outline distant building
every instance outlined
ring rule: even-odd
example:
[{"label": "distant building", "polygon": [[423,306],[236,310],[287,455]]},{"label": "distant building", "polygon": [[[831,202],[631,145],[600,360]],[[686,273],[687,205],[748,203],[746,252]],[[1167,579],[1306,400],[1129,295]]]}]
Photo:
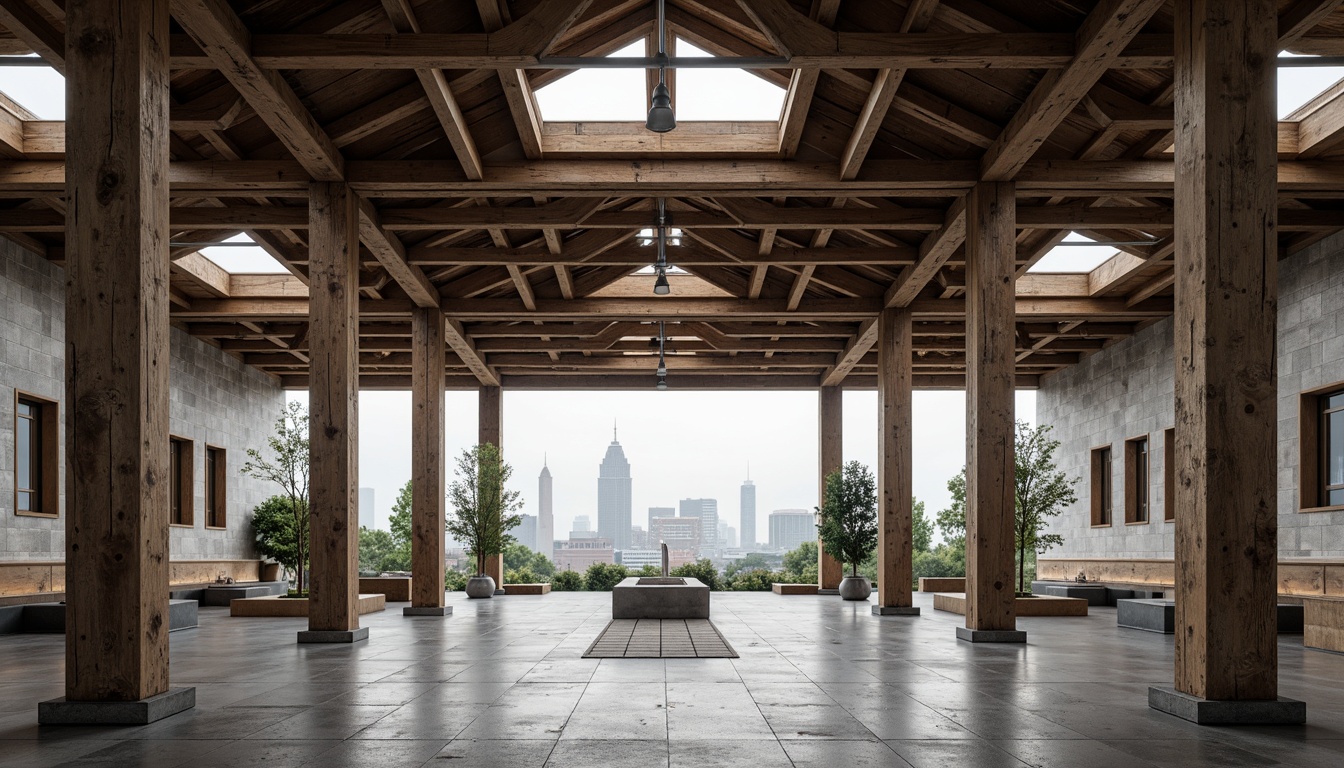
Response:
[{"label": "distant building", "polygon": [[629,549],[632,520],[632,482],[629,464],[613,428],[613,439],[600,466],[598,482],[598,532],[600,537],[612,539],[615,549]]},{"label": "distant building", "polygon": [[773,511],[769,516],[769,545],[772,550],[791,550],[808,541],[815,541],[817,537],[814,512],[798,509],[787,509]]},{"label": "distant building", "polygon": [[571,570],[582,572],[595,563],[615,563],[615,552],[610,539],[594,537],[590,538],[573,539],[559,542],[555,552],[555,566],[558,571]]},{"label": "distant building", "polygon": [[584,532],[591,531],[591,518],[587,515],[577,515],[574,519],[574,523],[573,532]]},{"label": "distant building", "polygon": [[358,512],[359,526],[363,528],[367,528],[371,529],[375,528],[375,493],[373,488],[361,487],[358,490],[359,494],[358,499]]},{"label": "distant building", "polygon": [[755,548],[757,540],[756,521],[756,488],[752,480],[748,479],[743,482],[740,491],[740,547],[749,550]]},{"label": "distant building", "polygon": [[540,473],[538,481],[538,509],[536,535],[533,549],[548,558],[553,560],[554,523],[553,508],[552,476],[544,458],[544,466]]},{"label": "distant building", "polygon": [[660,517],[652,520],[648,537],[649,549],[656,549],[661,543],[667,543],[669,550],[683,550],[698,553],[702,545],[700,517]]},{"label": "distant building", "polygon": [[525,514],[521,516],[521,523],[511,532],[517,541],[532,550],[536,551],[537,547],[538,525],[538,517]]},{"label": "distant building", "polygon": [[716,542],[720,548],[731,546],[730,542],[729,527],[726,521],[721,518],[717,521]]},{"label": "distant building", "polygon": [[726,526],[725,547],[735,549],[739,547],[739,538],[737,530],[731,526]]},{"label": "distant building", "polygon": [[676,507],[648,507],[648,520],[649,522],[648,529],[652,531],[652,521],[658,517],[675,517],[677,513]]},{"label": "distant building", "polygon": [[[661,549],[645,549],[617,552],[618,562],[628,568],[637,570],[647,565],[661,568]],[[669,548],[669,569],[674,569],[682,565],[696,562],[696,552]]]},{"label": "distant building", "polygon": [[631,531],[630,546],[631,549],[646,549],[650,548],[648,542],[648,533],[641,526],[633,526]]},{"label": "distant building", "polygon": [[719,547],[718,536],[718,520],[717,499],[682,499],[679,504],[679,512],[681,517],[695,517],[701,519],[701,549],[706,550],[712,550]]}]

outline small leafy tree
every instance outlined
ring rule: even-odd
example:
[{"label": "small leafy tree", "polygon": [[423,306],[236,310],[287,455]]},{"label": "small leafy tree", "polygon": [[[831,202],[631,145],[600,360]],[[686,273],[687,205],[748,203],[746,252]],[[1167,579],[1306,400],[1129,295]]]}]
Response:
[{"label": "small leafy tree", "polygon": [[1076,480],[1059,471],[1053,457],[1061,442],[1048,437],[1052,426],[1033,428],[1020,420],[1016,425],[1015,456],[1015,536],[1018,552],[1018,592],[1024,592],[1027,552],[1037,555],[1063,543],[1062,535],[1043,533],[1049,520],[1077,501],[1074,485]]},{"label": "small leafy tree", "polygon": [[732,591],[771,591],[775,582],[779,581],[776,574],[768,569],[760,568],[738,570],[728,581],[727,588]]},{"label": "small leafy tree", "polygon": [[816,508],[822,519],[818,525],[819,537],[826,550],[851,567],[851,575],[858,576],[858,567],[879,543],[876,511],[877,503],[875,480],[870,470],[860,462],[850,461],[840,469],[826,476],[822,507]]},{"label": "small leafy tree", "polygon": [[294,515],[294,502],[287,496],[276,495],[267,499],[255,508],[251,521],[251,525],[258,552],[261,556],[274,560],[288,571],[302,572],[302,562],[299,546],[299,538],[296,534],[296,525],[301,523],[306,531],[307,515]]},{"label": "small leafy tree", "polygon": [[588,591],[609,591],[629,575],[624,566],[613,563],[593,563],[587,570],[585,576],[586,587]]},{"label": "small leafy tree", "polygon": [[412,481],[408,480],[399,491],[392,507],[389,523],[392,539],[399,546],[405,548],[408,562],[411,543],[413,537],[412,518],[413,499]]},{"label": "small leafy tree", "polygon": [[959,473],[948,481],[947,488],[951,497],[950,507],[937,513],[936,522],[945,544],[965,550],[966,490],[965,467]]},{"label": "small leafy tree", "polygon": [[400,570],[397,568],[390,568],[386,567],[394,556],[396,547],[391,534],[386,531],[361,527],[359,531],[359,571],[364,572],[380,572],[384,570]]},{"label": "small leafy tree", "polygon": [[464,591],[466,586],[467,578],[466,574],[459,571],[450,570],[445,572],[445,590],[450,592],[455,591]]},{"label": "small leafy tree", "polygon": [[449,499],[454,511],[446,523],[448,533],[465,544],[475,557],[477,575],[484,575],[487,558],[501,554],[515,539],[507,532],[521,523],[521,516],[515,513],[522,505],[519,492],[507,490],[506,485],[512,474],[512,467],[504,462],[497,447],[488,442],[463,451],[457,460],[454,480],[449,490]]},{"label": "small leafy tree", "polygon": [[718,572],[709,559],[702,559],[692,563],[686,563],[670,571],[670,576],[695,578],[702,582],[712,591],[718,591],[724,589]]},{"label": "small leafy tree", "polygon": [[[275,433],[267,439],[273,458],[267,459],[257,450],[250,447],[247,451],[248,460],[241,469],[242,473],[254,478],[273,482],[280,486],[283,494],[289,501],[288,510],[292,518],[295,558],[292,566],[295,571],[297,593],[302,596],[305,590],[305,572],[308,562],[309,524],[309,416],[306,408],[299,402],[289,402],[275,423]],[[259,551],[263,550],[264,544],[258,539]]]},{"label": "small leafy tree", "polygon": [[731,577],[738,572],[756,570],[764,570],[768,572],[770,569],[770,561],[765,555],[757,553],[751,553],[728,564],[725,569],[725,575]]},{"label": "small leafy tree", "polygon": [[551,582],[553,591],[581,591],[585,590],[584,576],[570,568],[556,573]]},{"label": "small leafy tree", "polygon": [[796,548],[786,553],[783,557],[783,570],[795,578],[796,583],[806,583],[805,572],[810,568],[815,576],[819,555],[816,541],[805,541]]},{"label": "small leafy tree", "polygon": [[914,553],[928,552],[931,546],[933,531],[933,523],[927,517],[925,513],[925,505],[923,501],[914,500],[912,516],[912,548]]},{"label": "small leafy tree", "polygon": [[[555,571],[554,565],[548,557],[520,543],[513,543],[506,548],[503,553],[504,566],[506,571],[519,570],[528,570],[545,580],[554,575]],[[526,583],[514,581],[510,576],[507,583]]]}]

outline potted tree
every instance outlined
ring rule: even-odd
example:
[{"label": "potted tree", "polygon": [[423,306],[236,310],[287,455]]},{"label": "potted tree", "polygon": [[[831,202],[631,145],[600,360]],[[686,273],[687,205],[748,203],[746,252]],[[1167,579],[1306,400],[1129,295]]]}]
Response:
[{"label": "potted tree", "polygon": [[467,580],[466,591],[469,598],[493,597],[497,586],[492,578],[486,574],[486,562],[491,557],[502,554],[515,539],[507,532],[521,523],[521,516],[513,513],[521,507],[520,492],[505,489],[513,469],[502,460],[499,449],[489,442],[463,451],[456,461],[455,478],[449,490],[449,500],[453,510],[446,523],[448,533],[466,545],[475,558],[475,575]]},{"label": "potted tree", "polygon": [[844,600],[867,600],[872,593],[872,586],[868,579],[858,573],[858,566],[878,544],[875,480],[870,470],[860,462],[850,461],[840,470],[830,473],[825,480],[822,506],[817,509],[822,521],[818,524],[819,538],[826,551],[852,568],[850,574],[844,577],[838,589]]},{"label": "potted tree", "polygon": [[282,489],[282,495],[270,498],[255,510],[252,524],[260,554],[278,561],[284,568],[294,571],[296,597],[305,597],[309,536],[309,417],[306,408],[300,402],[289,402],[276,422],[274,434],[267,439],[274,457],[269,459],[255,449],[247,449],[248,460],[240,470],[243,474],[256,479],[273,482]]}]

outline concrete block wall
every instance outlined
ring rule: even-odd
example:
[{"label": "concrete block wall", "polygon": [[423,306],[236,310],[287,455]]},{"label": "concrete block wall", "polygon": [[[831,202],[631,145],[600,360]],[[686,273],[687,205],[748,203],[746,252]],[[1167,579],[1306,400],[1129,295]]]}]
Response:
[{"label": "concrete block wall", "polygon": [[[1053,520],[1050,530],[1063,536],[1065,544],[1050,551],[1046,557],[1173,557],[1175,524],[1164,522],[1164,430],[1174,424],[1174,357],[1171,320],[1167,318],[1045,380],[1037,394],[1037,423],[1054,426],[1054,436],[1062,443],[1057,455],[1061,469],[1078,479],[1078,503]],[[1344,512],[1300,513],[1298,486],[1298,427],[1300,393],[1344,381],[1344,235],[1336,235],[1280,262],[1278,350],[1279,386],[1278,420],[1279,552],[1281,557],[1344,557]],[[1149,435],[1151,522],[1146,525],[1124,525],[1124,440],[1145,434]],[[1113,525],[1107,529],[1090,527],[1090,450],[1105,445],[1113,447]]]},{"label": "concrete block wall", "polygon": [[[0,238],[0,403],[0,560],[51,560],[64,558],[65,503],[64,496],[64,274],[60,268],[6,239]],[[253,508],[276,489],[240,474],[248,448],[266,449],[266,439],[286,400],[278,382],[213,347],[175,329],[171,333],[170,432],[195,442],[194,526],[170,528],[170,554],[174,560],[255,558],[248,520]],[[14,474],[15,389],[61,403],[61,517],[54,519],[15,515]],[[205,451],[207,444],[226,449],[227,526],[222,530],[206,530],[204,522]]]}]

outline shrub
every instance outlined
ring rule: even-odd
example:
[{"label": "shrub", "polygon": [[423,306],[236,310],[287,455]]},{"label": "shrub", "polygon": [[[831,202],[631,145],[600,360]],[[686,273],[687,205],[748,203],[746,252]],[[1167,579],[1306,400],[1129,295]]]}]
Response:
[{"label": "shrub", "polygon": [[467,574],[456,571],[447,571],[445,574],[445,590],[450,592],[455,591],[464,591],[468,577]]},{"label": "shrub", "polygon": [[576,571],[567,569],[568,570],[558,572],[552,577],[551,582],[553,591],[581,591],[585,589],[584,576]]},{"label": "shrub", "polygon": [[682,565],[672,570],[670,576],[696,578],[713,591],[718,591],[724,589],[717,570],[708,559],[702,559],[696,562]]},{"label": "shrub", "polygon": [[728,581],[728,589],[735,591],[771,591],[773,582],[781,581],[780,574],[764,569],[757,569],[741,570],[735,573]]},{"label": "shrub", "polygon": [[661,567],[650,564],[646,564],[637,573],[631,574],[642,577],[657,577],[661,576]]},{"label": "shrub", "polygon": [[628,575],[624,566],[613,563],[594,563],[587,569],[585,580],[588,591],[609,591]]},{"label": "shrub", "polygon": [[[307,551],[304,545],[308,531],[309,523],[306,506],[300,511],[295,512],[295,502],[287,496],[272,496],[256,507],[250,522],[258,553],[263,557],[272,559],[280,563],[287,573],[294,573],[294,582],[304,592],[301,574],[307,564]],[[302,539],[295,533],[301,530],[303,534]]]},{"label": "shrub", "polygon": [[508,571],[505,576],[505,584],[529,584],[542,583],[548,579],[540,577],[528,567],[521,568]]}]

